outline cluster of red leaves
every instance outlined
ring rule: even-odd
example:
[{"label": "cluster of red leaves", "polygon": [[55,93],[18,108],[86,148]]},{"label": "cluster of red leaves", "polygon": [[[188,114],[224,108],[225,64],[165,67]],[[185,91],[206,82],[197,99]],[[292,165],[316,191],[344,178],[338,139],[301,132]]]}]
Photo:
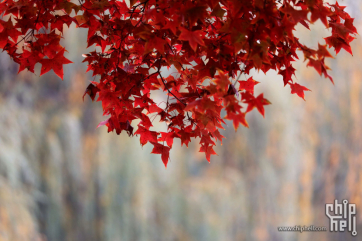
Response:
[{"label": "cluster of red leaves", "polygon": [[[331,5],[321,0],[252,0],[248,1],[232,0],[132,0],[128,2],[120,0],[80,0],[76,1],[64,0],[3,0],[0,4],[0,11],[2,15],[0,22],[0,48],[6,51],[20,66],[19,72],[26,69],[34,73],[34,66],[38,63],[42,64],[41,75],[52,69],[59,77],[63,79],[63,65],[72,62],[64,57],[64,49],[60,44],[64,23],[68,26],[74,22],[78,27],[88,29],[87,46],[100,46],[84,56],[90,70],[100,78],[100,82],[92,82],[85,91],[94,101],[97,94],[105,115],[110,115],[109,119],[100,123],[118,134],[125,130],[129,135],[139,135],[141,146],[150,143],[154,146],[152,153],[160,154],[165,167],[169,159],[169,153],[175,138],[179,138],[182,144],[188,145],[192,138],[200,138],[200,152],[204,152],[209,162],[211,156],[216,154],[213,148],[218,139],[221,143],[223,137],[219,132],[225,119],[232,120],[236,130],[239,125],[248,126],[245,115],[255,108],[264,116],[264,106],[271,103],[262,94],[254,96],[254,86],[259,83],[251,77],[243,81],[238,81],[240,74],[249,75],[250,70],[254,69],[266,72],[271,69],[275,70],[283,77],[284,85],[289,85],[293,93],[304,99],[304,92],[307,88],[296,83],[291,79],[295,72],[292,63],[297,57],[297,50],[302,51],[308,66],[314,67],[320,74],[332,79],[327,73],[328,68],[325,64],[325,57],[332,57],[325,45],[319,45],[317,50],[301,44],[292,31],[298,23],[309,29],[309,25],[319,19],[333,34],[325,39],[326,44],[338,53],[342,48],[351,53],[350,43],[357,32],[352,19],[338,3]],[[152,130],[151,114],[167,124],[167,131],[163,132]],[[150,93],[156,90],[163,90],[167,96],[167,101],[161,105],[152,99]],[[161,67],[172,67],[177,68],[177,74],[166,77],[162,75]],[[133,132],[136,119],[138,122],[137,131]]]}]

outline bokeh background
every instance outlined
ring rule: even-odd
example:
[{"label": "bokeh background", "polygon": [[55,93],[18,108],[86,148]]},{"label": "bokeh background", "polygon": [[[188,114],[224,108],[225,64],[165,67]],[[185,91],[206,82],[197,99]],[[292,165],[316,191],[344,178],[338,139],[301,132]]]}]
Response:
[{"label": "bokeh background", "polygon": [[[222,146],[215,148],[219,156],[212,156],[210,165],[206,160],[203,153],[199,153],[198,141],[193,141],[188,148],[181,146],[178,140],[174,145],[169,166],[165,169],[158,155],[150,154],[152,146],[141,147],[137,137],[130,138],[123,132],[119,137],[114,133],[107,133],[107,127],[96,128],[97,124],[107,118],[102,115],[101,102],[93,102],[87,97],[83,103],[82,96],[86,87],[93,78],[90,73],[85,74],[86,66],[81,55],[91,50],[86,48],[86,31],[72,27],[65,32],[64,43],[68,51],[65,56],[75,63],[65,66],[65,76],[63,82],[52,72],[39,78],[40,66],[37,66],[36,75],[25,71],[17,76],[18,68],[5,53],[0,53],[0,241],[70,241],[197,240],[217,241],[222,240],[255,241],[277,240],[361,240],[362,231],[362,40],[360,36],[352,43],[353,57],[343,50],[336,59],[328,60],[327,64],[333,69],[334,85],[327,79],[320,77],[314,69],[306,68],[302,56],[296,64],[298,82],[313,90],[306,93],[306,101],[290,93],[290,88],[284,88],[282,78],[271,71],[267,74],[253,73],[254,78],[263,83],[256,86],[256,92],[262,92],[274,104],[267,106],[265,119],[255,110],[247,116],[250,128],[240,128],[236,133],[230,122],[222,134],[227,137]],[[357,239],[349,233],[313,232],[278,232],[277,226],[313,225],[329,227],[329,220],[325,214],[325,204],[335,200],[347,199],[357,205]],[[323,44],[328,32],[319,21],[309,32],[302,27],[297,29],[297,34],[304,42],[317,47],[318,41]],[[339,1],[355,19],[358,31],[362,34],[362,2],[354,0]]]}]

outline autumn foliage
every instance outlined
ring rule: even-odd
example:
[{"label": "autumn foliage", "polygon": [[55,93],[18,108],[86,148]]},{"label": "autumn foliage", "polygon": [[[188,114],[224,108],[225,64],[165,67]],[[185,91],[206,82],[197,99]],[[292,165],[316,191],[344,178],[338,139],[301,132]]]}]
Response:
[{"label": "autumn foliage", "polygon": [[[213,147],[224,138],[219,132],[225,119],[232,121],[235,129],[242,125],[248,127],[245,115],[255,108],[264,116],[264,106],[271,104],[262,94],[254,95],[254,86],[259,83],[250,76],[250,70],[260,70],[267,73],[271,68],[283,77],[284,85],[289,85],[291,92],[304,99],[304,91],[310,90],[292,80],[296,70],[292,62],[298,59],[297,51],[302,51],[306,64],[333,81],[324,59],[332,56],[327,49],[333,47],[337,55],[342,48],[352,54],[350,43],[357,32],[352,19],[338,3],[328,4],[321,0],[197,0],[193,1],[169,0],[124,1],[114,0],[81,0],[77,1],[63,0],[5,0],[0,3],[1,18],[0,23],[0,48],[7,52],[20,67],[19,72],[25,69],[33,72],[36,64],[41,63],[40,76],[52,70],[63,80],[63,65],[73,63],[64,56],[66,50],[60,43],[65,25],[70,26],[73,22],[77,27],[88,29],[87,46],[98,46],[95,51],[84,54],[89,69],[99,80],[90,83],[85,92],[93,100],[101,101],[104,113],[109,118],[99,124],[119,134],[124,130],[129,136],[138,135],[142,146],[148,143],[154,146],[152,153],[160,154],[165,167],[169,160],[169,153],[175,138],[181,139],[181,145],[188,145],[192,138],[200,138],[200,152],[204,152],[208,161],[215,152]],[[295,26],[300,24],[307,28],[319,19],[332,34],[314,49],[301,43],[294,35]],[[156,103],[150,94],[157,90],[163,91],[166,97],[164,102]],[[164,131],[154,130],[152,122],[156,117],[167,126]],[[161,68],[174,66],[177,72],[165,77]]]}]

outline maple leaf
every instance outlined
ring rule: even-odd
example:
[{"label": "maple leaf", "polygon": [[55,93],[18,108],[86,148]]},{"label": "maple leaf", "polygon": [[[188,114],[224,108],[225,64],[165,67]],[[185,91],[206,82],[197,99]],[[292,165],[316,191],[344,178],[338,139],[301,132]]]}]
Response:
[{"label": "maple leaf", "polygon": [[315,60],[311,58],[310,58],[308,63],[307,66],[310,66],[315,68],[320,75],[324,74],[324,76],[329,78],[334,85],[333,78],[329,75],[328,75],[327,71],[329,68],[330,67],[326,66],[324,62],[325,58],[324,56],[323,58],[319,60]]},{"label": "maple leaf", "polygon": [[201,145],[199,152],[204,152],[206,157],[207,161],[210,162],[210,159],[211,155],[217,155],[217,153],[213,150],[213,146],[211,145]]},{"label": "maple leaf", "polygon": [[219,74],[219,76],[218,74],[214,80],[213,80],[216,85],[217,83],[217,87],[223,92],[227,91],[227,89],[230,83],[228,76],[224,72],[220,71]]},{"label": "maple leaf", "polygon": [[163,54],[165,50],[164,46],[166,43],[167,42],[163,39],[158,37],[155,37],[150,39],[146,42],[145,49],[145,54],[146,54],[153,51],[153,49],[155,49],[160,52],[159,53]]},{"label": "maple leaf", "polygon": [[167,168],[168,161],[169,159],[169,155],[170,147],[165,146],[161,144],[154,142],[153,143],[154,147],[151,153],[156,154],[161,154],[161,157],[163,164],[164,162],[165,168]]},{"label": "maple leaf", "polygon": [[41,65],[42,63],[41,74],[39,75],[42,75],[48,72],[53,69],[54,72],[63,80],[64,73],[63,72],[63,65],[73,63],[73,62],[64,57],[64,53],[65,49],[64,48],[56,54],[53,58],[48,59],[44,59],[40,60]]},{"label": "maple leaf", "polygon": [[178,134],[180,135],[181,142],[181,146],[185,145],[184,144],[188,147],[189,142],[191,142],[191,137],[193,137],[192,133],[191,135],[192,130],[192,126],[191,125],[187,127],[183,130],[180,130]]},{"label": "maple leaf", "polygon": [[325,26],[328,27],[329,27],[327,17],[331,15],[331,10],[327,7],[326,7],[319,3],[320,4],[313,4],[313,6],[311,9],[311,21],[313,24],[316,20],[320,19]]},{"label": "maple leaf", "polygon": [[79,15],[75,16],[75,18],[78,24],[78,26],[82,26],[80,25],[85,24],[88,20],[89,19],[85,16],[83,15]]},{"label": "maple leaf", "polygon": [[162,28],[165,29],[169,29],[173,32],[172,33],[176,35],[177,29],[178,25],[179,27],[179,22],[178,24],[177,20],[172,20],[174,21],[170,21],[166,22],[166,25]]},{"label": "maple leaf", "polygon": [[197,46],[198,44],[202,46],[206,45],[205,44],[202,38],[202,31],[198,30],[194,31],[190,31],[185,28],[181,27],[180,26],[181,33],[178,39],[181,40],[188,41],[192,49],[196,52]]},{"label": "maple leaf", "polygon": [[85,93],[83,95],[83,100],[84,102],[84,98],[86,94],[88,94],[92,100],[93,102],[94,100],[96,95],[99,91],[99,90],[95,85],[91,83],[91,85],[90,83],[86,89]]},{"label": "maple leaf", "polygon": [[245,119],[245,113],[238,113],[230,112],[226,115],[225,119],[232,120],[235,131],[238,129],[239,124],[241,124],[246,127],[249,127],[247,121]]},{"label": "maple leaf", "polygon": [[303,86],[298,84],[299,83],[290,83],[291,90],[291,94],[295,94],[295,93],[304,100],[305,100],[304,95],[304,91],[310,91],[309,89]]},{"label": "maple leaf", "polygon": [[354,19],[355,18],[347,18],[346,20],[345,18],[344,26],[353,33],[356,33],[357,35],[357,30],[355,26],[353,25]]},{"label": "maple leaf", "polygon": [[20,60],[20,65],[18,73],[19,73],[25,69],[27,69],[33,73],[34,73],[34,68],[36,63],[38,63],[42,58],[42,56],[39,52],[38,54],[30,52],[31,51],[24,50]]},{"label": "maple leaf", "polygon": [[212,133],[212,134],[216,139],[220,141],[220,142],[222,146],[222,139],[225,138],[224,136],[220,134],[219,130],[217,130]]},{"label": "maple leaf", "polygon": [[138,130],[133,134],[136,135],[140,134],[140,143],[143,147],[147,142],[157,142],[157,137],[158,133],[154,131],[150,131],[147,129],[139,125],[138,128]]},{"label": "maple leaf", "polygon": [[239,90],[244,90],[249,91],[252,95],[254,92],[254,86],[258,84],[259,82],[254,80],[252,77],[250,77],[245,81],[238,81],[239,83]]},{"label": "maple leaf", "polygon": [[162,141],[162,142],[166,141],[167,145],[171,148],[172,148],[174,138],[177,137],[179,137],[179,135],[174,132],[161,132],[161,136],[158,140],[158,141]]},{"label": "maple leaf", "polygon": [[326,47],[326,45],[322,45],[318,44],[318,48],[317,53],[320,59],[325,58],[323,57],[328,57],[333,58],[333,57],[329,52]]},{"label": "maple leaf", "polygon": [[0,48],[2,48],[2,49],[6,46],[9,41],[9,36],[13,41],[17,42],[18,37],[21,35],[21,32],[17,30],[14,26],[12,21],[10,17],[7,22],[0,20],[0,26],[1,24],[0,31]]},{"label": "maple leaf", "polygon": [[348,28],[343,24],[339,23],[330,23],[330,26],[332,26],[332,32],[333,32],[337,35],[343,39],[346,39],[349,35],[350,34],[354,32]]},{"label": "maple leaf", "polygon": [[347,41],[344,39],[335,34],[331,36],[326,38],[325,39],[326,43],[330,46],[329,47],[333,46],[335,48],[335,52],[338,54],[342,48],[352,55],[353,55],[352,50],[349,44],[354,38],[350,36],[347,37]]},{"label": "maple leaf", "polygon": [[248,104],[248,106],[246,112],[250,112],[252,110],[256,107],[257,109],[263,117],[265,117],[264,112],[265,114],[264,105],[268,105],[271,104],[268,100],[263,97],[263,93],[256,97],[256,98],[252,96],[246,101],[244,102]]},{"label": "maple leaf", "polygon": [[281,10],[282,12],[290,15],[290,16],[294,21],[296,23],[300,22],[305,21],[306,17],[307,19],[308,10],[305,9],[299,10],[294,9],[292,6],[287,3],[286,3],[282,9],[281,7]]},{"label": "maple leaf", "polygon": [[292,80],[292,75],[295,74],[295,70],[297,69],[293,68],[291,65],[289,66],[283,70],[279,71],[279,74],[283,76],[283,77],[284,86],[286,86],[290,80],[291,82]]}]

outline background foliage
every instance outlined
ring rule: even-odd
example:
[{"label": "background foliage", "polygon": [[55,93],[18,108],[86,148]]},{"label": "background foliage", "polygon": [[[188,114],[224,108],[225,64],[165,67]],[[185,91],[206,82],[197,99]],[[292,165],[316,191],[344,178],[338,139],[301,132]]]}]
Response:
[{"label": "background foliage", "polygon": [[[65,75],[63,83],[52,72],[41,77],[24,72],[17,76],[18,66],[14,65],[4,52],[0,57],[0,240],[47,240],[51,241],[72,240],[261,240],[352,240],[350,233],[277,233],[277,226],[288,225],[305,225],[328,226],[328,219],[325,215],[324,204],[346,198],[357,205],[358,215],[358,231],[362,230],[362,165],[362,96],[361,71],[362,50],[360,37],[352,43],[353,57],[343,51],[338,58],[327,62],[332,69],[335,86],[299,61],[297,79],[313,91],[306,93],[306,102],[291,93],[275,73],[253,75],[265,84],[255,87],[256,92],[263,92],[273,104],[266,107],[266,120],[256,112],[248,115],[249,129],[241,128],[235,133],[230,122],[223,134],[226,138],[209,165],[195,143],[186,148],[176,144],[171,153],[171,161],[166,171],[157,155],[150,155],[151,147],[144,146],[140,152],[139,140],[125,135],[107,134],[106,127],[93,129],[101,120],[102,108],[88,99],[83,103],[81,96],[91,77],[84,74],[86,67],[81,56],[86,50],[82,44],[87,34],[72,26],[65,34],[72,37],[67,39],[65,43],[69,53],[67,57],[75,63],[65,66]],[[327,35],[321,23],[313,27],[311,32],[300,29],[300,37],[317,47],[316,39]],[[361,32],[361,4],[357,1],[348,0],[340,3],[348,6],[346,11],[356,18],[357,29]]]}]

